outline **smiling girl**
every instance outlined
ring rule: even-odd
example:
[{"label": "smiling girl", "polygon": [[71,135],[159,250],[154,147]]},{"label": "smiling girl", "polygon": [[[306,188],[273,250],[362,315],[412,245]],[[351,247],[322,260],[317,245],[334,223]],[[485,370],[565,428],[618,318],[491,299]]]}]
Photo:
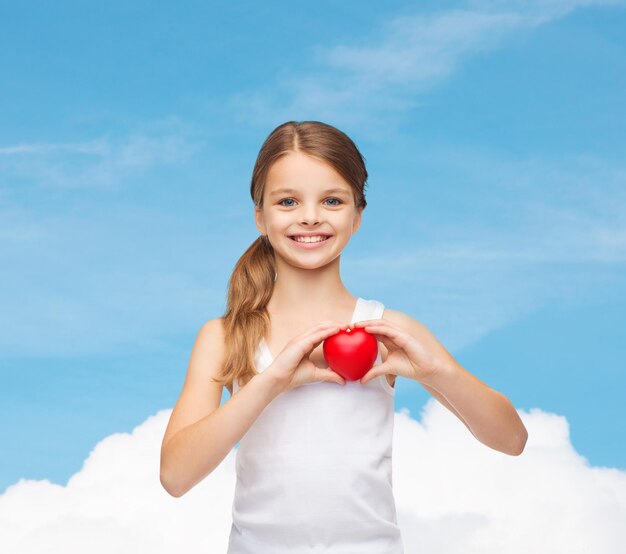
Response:
[{"label": "smiling girl", "polygon": [[[266,139],[256,160],[251,185],[255,224],[261,234],[239,259],[230,278],[225,316],[207,321],[197,333],[183,388],[169,420],[161,448],[161,483],[170,495],[181,497],[214,470],[236,445],[236,481],[228,554],[268,554],[325,552],[331,554],[402,554],[403,548],[392,489],[392,441],[396,376],[415,380],[461,420],[479,442],[509,455],[520,455],[527,439],[527,432],[511,401],[462,368],[425,325],[402,312],[386,308],[381,302],[352,295],[341,281],[340,255],[359,228],[364,208],[367,173],[363,157],[351,139],[337,128],[317,121],[287,122],[277,127]],[[323,341],[343,329],[362,327],[379,341],[379,351],[373,368],[359,381],[346,381],[326,365],[322,352]],[[230,392],[230,399],[220,406],[223,386]]]}]

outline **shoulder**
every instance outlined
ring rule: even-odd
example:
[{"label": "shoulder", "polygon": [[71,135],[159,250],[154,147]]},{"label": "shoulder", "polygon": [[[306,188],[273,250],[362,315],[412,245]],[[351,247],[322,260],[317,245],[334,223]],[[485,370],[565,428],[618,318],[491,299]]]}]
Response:
[{"label": "shoulder", "polygon": [[202,354],[206,354],[210,352],[212,357],[221,359],[224,352],[225,347],[223,318],[219,317],[206,321],[201,327],[197,333],[194,349]]},{"label": "shoulder", "polygon": [[209,319],[201,326],[197,334],[201,339],[212,337],[224,337],[224,324],[222,316],[217,318]]},{"label": "shoulder", "polygon": [[420,341],[441,351],[445,350],[443,346],[431,331],[424,323],[401,311],[390,309],[385,307],[382,318],[401,328]]},{"label": "shoulder", "polygon": [[222,317],[210,319],[203,324],[198,332],[199,335],[207,336],[210,335],[217,335],[223,337],[224,335],[224,322]]},{"label": "shoulder", "polygon": [[423,323],[402,311],[392,309],[385,307],[382,318],[387,320],[392,323],[397,325],[408,331],[417,333],[429,331]]}]

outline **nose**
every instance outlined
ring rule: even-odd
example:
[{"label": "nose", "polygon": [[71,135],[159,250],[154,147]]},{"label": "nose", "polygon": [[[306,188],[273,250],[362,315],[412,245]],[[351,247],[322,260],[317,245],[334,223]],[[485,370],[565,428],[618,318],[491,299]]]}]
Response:
[{"label": "nose", "polygon": [[316,206],[312,205],[308,207],[304,207],[302,210],[300,219],[300,223],[314,225],[319,223],[319,212]]}]

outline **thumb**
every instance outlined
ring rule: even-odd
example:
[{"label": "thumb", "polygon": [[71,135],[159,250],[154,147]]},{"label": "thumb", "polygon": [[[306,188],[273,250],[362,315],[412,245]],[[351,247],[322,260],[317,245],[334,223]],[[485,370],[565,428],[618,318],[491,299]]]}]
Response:
[{"label": "thumb", "polygon": [[334,371],[330,369],[319,369],[319,380],[329,382],[333,382],[344,385],[346,380]]},{"label": "thumb", "polygon": [[364,384],[368,382],[372,379],[384,374],[390,373],[390,367],[385,363],[373,366],[360,380],[360,384]]}]

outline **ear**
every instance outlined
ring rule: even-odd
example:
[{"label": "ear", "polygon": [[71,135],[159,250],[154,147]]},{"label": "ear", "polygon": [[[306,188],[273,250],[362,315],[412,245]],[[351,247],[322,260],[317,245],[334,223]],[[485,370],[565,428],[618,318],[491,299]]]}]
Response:
[{"label": "ear", "polygon": [[264,221],[263,212],[261,208],[255,205],[254,210],[255,224],[260,233],[264,235],[267,234]]},{"label": "ear", "polygon": [[353,225],[352,234],[353,234],[360,228],[361,224],[362,217],[362,213],[364,209],[363,207],[357,209],[357,212],[353,220]]}]

